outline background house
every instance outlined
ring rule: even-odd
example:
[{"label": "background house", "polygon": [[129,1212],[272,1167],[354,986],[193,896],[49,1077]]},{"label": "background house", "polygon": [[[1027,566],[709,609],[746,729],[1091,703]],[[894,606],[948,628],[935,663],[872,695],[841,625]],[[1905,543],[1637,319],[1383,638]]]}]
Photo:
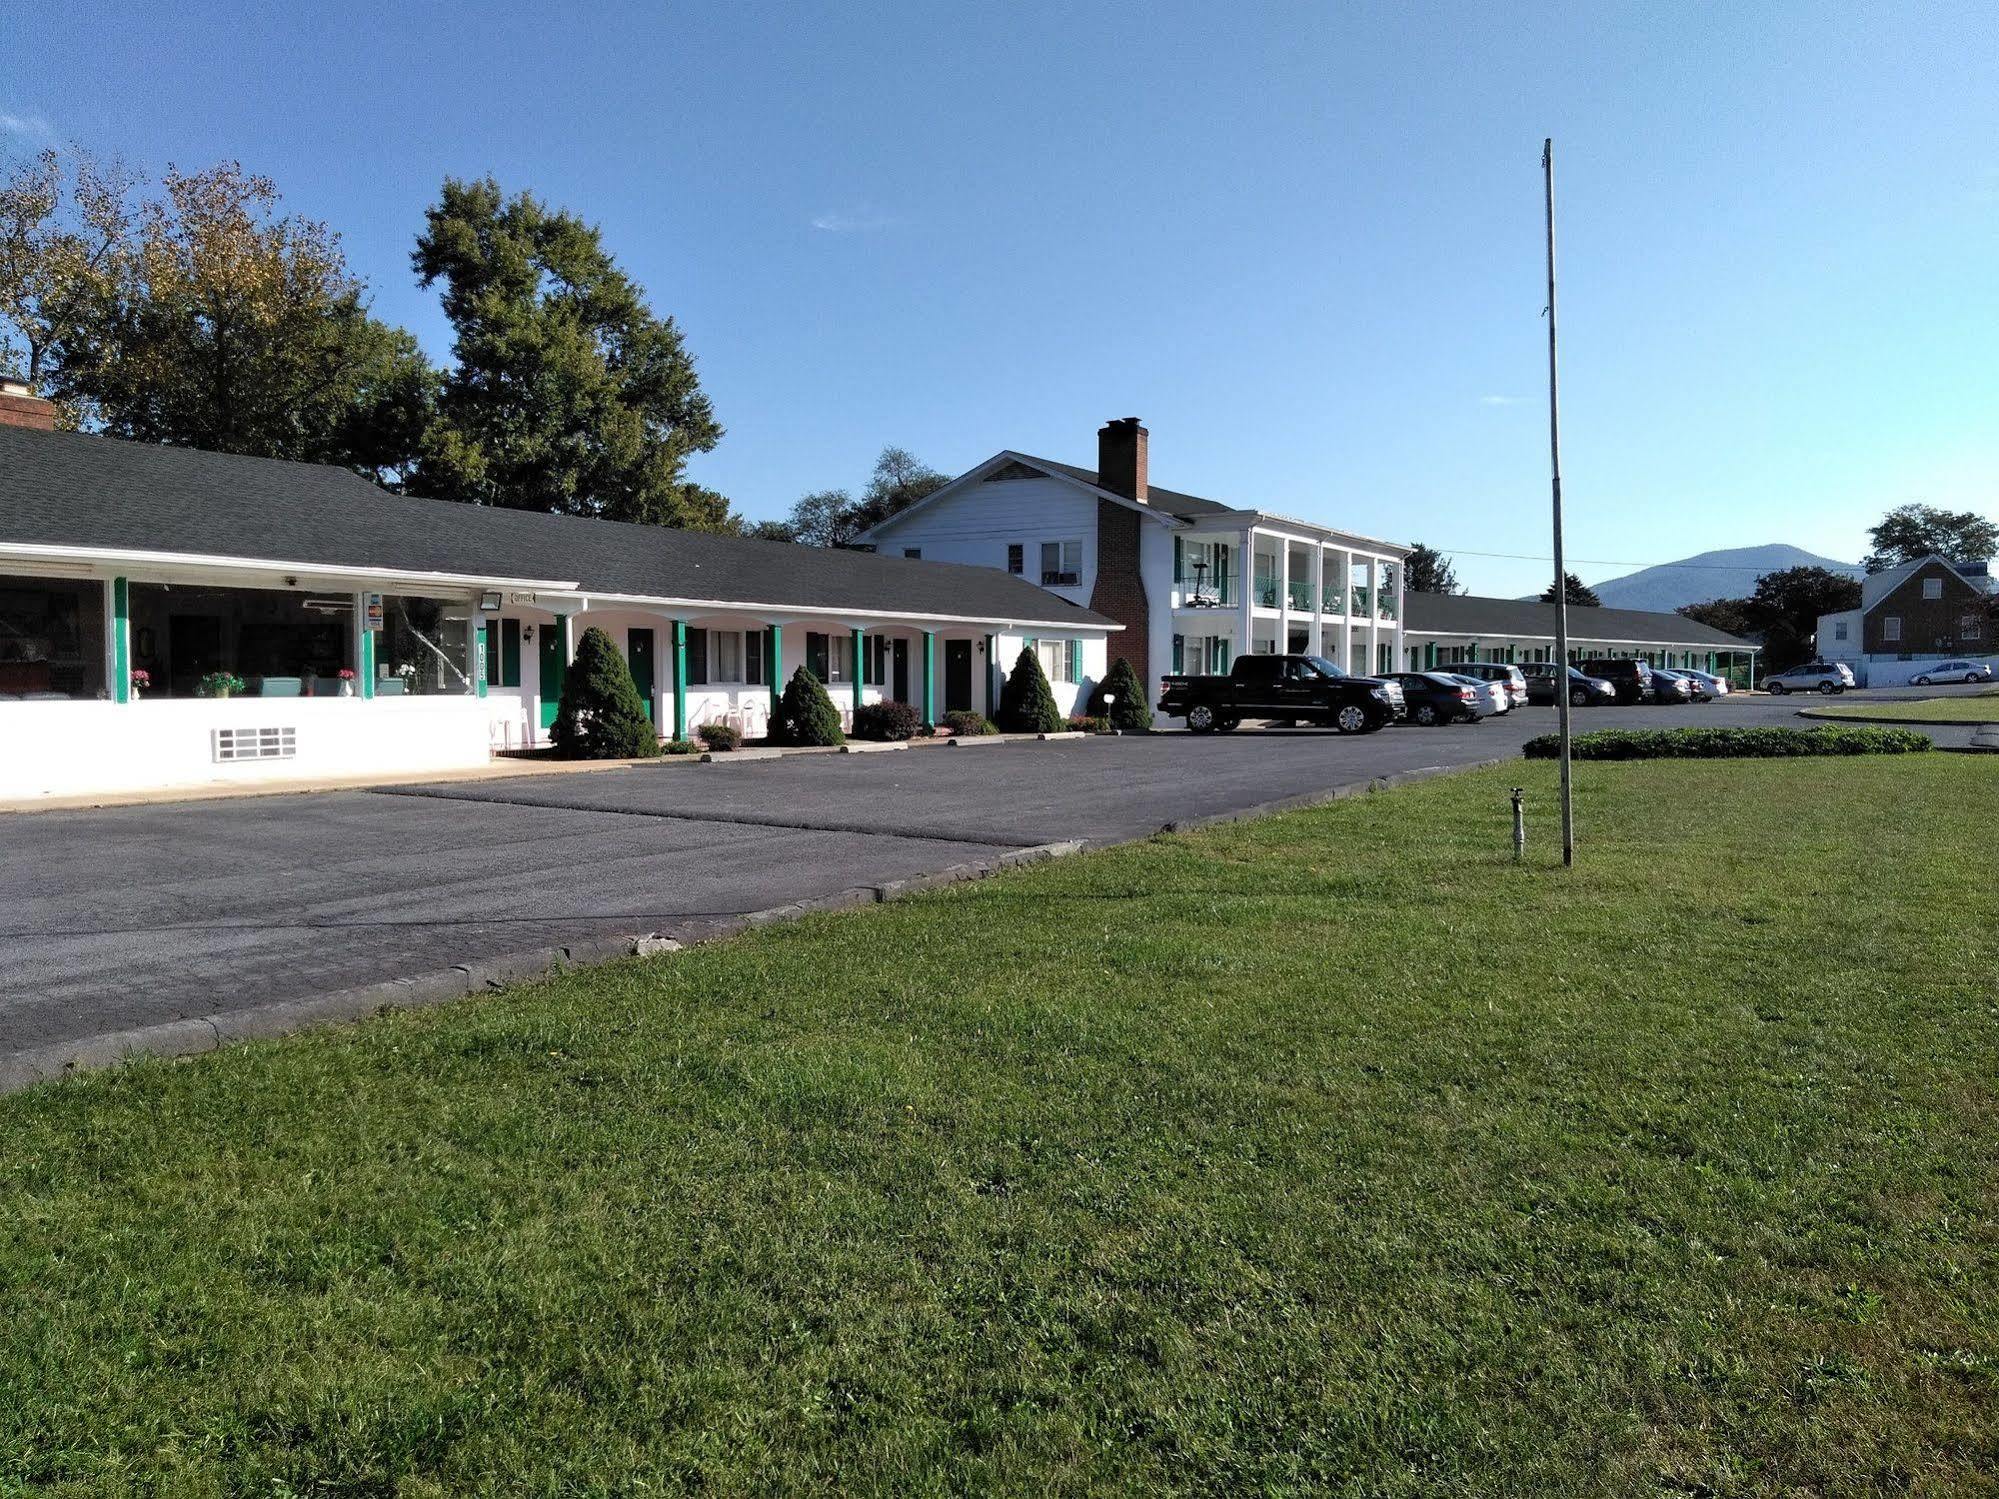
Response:
[{"label": "background house", "polygon": [[1999,665],[1999,642],[1995,642],[1995,581],[1988,561],[1956,562],[1935,554],[1863,578],[1861,607],[1820,616],[1816,638],[1817,653],[1825,659],[1849,663],[1859,685],[1904,685],[1933,662],[1956,657]]}]

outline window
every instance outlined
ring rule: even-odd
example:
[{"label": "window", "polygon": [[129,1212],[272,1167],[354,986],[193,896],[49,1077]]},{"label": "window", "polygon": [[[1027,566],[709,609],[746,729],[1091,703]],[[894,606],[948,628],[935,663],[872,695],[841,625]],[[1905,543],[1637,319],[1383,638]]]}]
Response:
[{"label": "window", "polygon": [[922,549],[919,547],[903,547],[902,554],[905,559],[920,560],[922,556]]},{"label": "window", "polygon": [[1883,616],[1883,642],[1899,642],[1901,638],[1901,628],[1902,622],[1900,616]]},{"label": "window", "polygon": [[864,636],[863,664],[863,685],[879,687],[885,683],[890,649],[890,640],[884,635]]},{"label": "window", "polygon": [[765,659],[768,648],[768,634],[762,630],[746,632],[744,639],[745,682],[750,685],[769,685],[769,678],[765,668]]},{"label": "window", "polygon": [[1024,545],[1019,543],[1007,545],[1006,554],[1006,569],[1010,574],[1019,575],[1024,574]]},{"label": "window", "polygon": [[0,699],[97,698],[106,694],[104,585],[95,581],[9,576],[0,578]]},{"label": "window", "polygon": [[489,619],[487,629],[486,681],[489,687],[519,687],[521,683],[521,637],[520,620],[511,618]]},{"label": "window", "polygon": [[[473,691],[470,655],[471,605],[426,597],[389,595],[384,598],[384,623],[375,643],[375,695],[457,695]],[[308,660],[317,674],[320,662],[344,657],[344,624],[352,614],[333,616],[339,622],[302,628],[284,621],[281,611],[267,611],[264,618],[245,616],[237,655],[251,669],[235,668],[241,675],[265,674],[262,695],[273,696],[272,684],[302,673]],[[295,665],[285,658],[303,650],[311,652]]]},{"label": "window", "polygon": [[1922,596],[1924,600],[1939,600],[1942,596],[1942,579],[1938,577],[1928,577],[1923,579]]},{"label": "window", "polygon": [[[148,674],[144,698],[202,696],[204,681],[222,672],[243,680],[243,695],[272,697],[337,696],[341,671],[354,668],[354,596],[350,593],[325,595],[293,590],[228,588],[134,583],[129,594],[132,669]],[[465,602],[384,596],[382,628],[374,633],[376,696],[473,692],[470,652],[471,606]]]},{"label": "window", "polygon": [[1980,615],[1974,613],[1961,616],[1959,624],[1959,636],[1966,641],[1983,640],[1984,622]]},{"label": "window", "polygon": [[1079,584],[1081,569],[1081,541],[1044,542],[1041,546],[1041,582],[1043,586],[1073,586]]},{"label": "window", "polygon": [[690,686],[709,684],[709,632],[704,629],[689,628],[686,632],[686,680]]},{"label": "window", "polygon": [[1043,639],[1036,642],[1036,653],[1045,674],[1051,682],[1073,683],[1078,681],[1078,644],[1075,640]]},{"label": "window", "polygon": [[735,631],[711,631],[709,637],[708,680],[713,683],[735,684],[746,681],[743,670],[743,633]]},{"label": "window", "polygon": [[829,636],[828,664],[830,673],[828,684],[851,684],[854,678],[853,642],[850,635]]},{"label": "window", "polygon": [[1836,621],[1834,627],[1834,639],[1840,641],[1848,640],[1848,621]]}]

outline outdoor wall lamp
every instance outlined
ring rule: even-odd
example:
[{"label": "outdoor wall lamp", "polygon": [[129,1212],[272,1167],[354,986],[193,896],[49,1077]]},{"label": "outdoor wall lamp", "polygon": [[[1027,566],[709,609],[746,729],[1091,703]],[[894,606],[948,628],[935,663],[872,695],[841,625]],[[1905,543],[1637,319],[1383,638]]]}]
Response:
[{"label": "outdoor wall lamp", "polygon": [[502,609],[502,593],[498,590],[489,590],[482,593],[479,606],[481,612],[496,613]]}]

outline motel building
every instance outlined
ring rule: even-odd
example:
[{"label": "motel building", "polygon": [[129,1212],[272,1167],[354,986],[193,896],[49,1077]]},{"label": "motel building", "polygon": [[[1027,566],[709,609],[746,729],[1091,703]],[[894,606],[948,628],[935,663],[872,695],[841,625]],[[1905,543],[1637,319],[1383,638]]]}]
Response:
[{"label": "motel building", "polygon": [[620,647],[663,739],[721,721],[761,738],[786,680],[801,665],[818,675],[847,723],[860,703],[905,700],[929,723],[953,708],[993,713],[1005,675],[1024,646],[1037,652],[1063,712],[1081,711],[1114,656],[1118,623],[1001,570],[399,496],[341,468],[209,453],[54,431],[52,408],[14,387],[0,390],[0,802],[286,780],[415,775],[484,766],[497,754],[545,747],[578,637],[596,625]]},{"label": "motel building", "polygon": [[[1468,662],[1543,662],[1555,660],[1555,606],[1531,600],[1411,592],[1406,595],[1405,671],[1437,670]],[[1687,668],[1735,678],[1753,688],[1759,645],[1677,614],[1571,605],[1567,617],[1571,663],[1593,658],[1635,658],[1663,668]]]}]

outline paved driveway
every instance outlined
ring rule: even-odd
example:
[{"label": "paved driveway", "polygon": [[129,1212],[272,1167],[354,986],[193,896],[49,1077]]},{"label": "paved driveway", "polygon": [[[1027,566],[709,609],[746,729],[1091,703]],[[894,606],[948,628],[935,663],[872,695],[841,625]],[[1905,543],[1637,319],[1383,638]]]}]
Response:
[{"label": "paved driveway", "polygon": [[[1108,842],[1145,836],[1170,822],[1238,810],[1399,771],[1503,757],[1553,724],[1553,709],[1529,709],[1486,724],[1348,738],[1313,730],[1013,744],[699,766],[674,764],[573,775],[14,816],[0,823],[0,1056],[193,1016],[217,1016],[582,938],[639,932],[698,938],[741,914],[991,858],[997,852],[1067,839]],[[1699,710],[1606,709],[1581,714],[1583,726],[1670,721],[1795,722],[1794,705],[1738,700]],[[1947,743],[1970,731],[1934,730]]]}]

